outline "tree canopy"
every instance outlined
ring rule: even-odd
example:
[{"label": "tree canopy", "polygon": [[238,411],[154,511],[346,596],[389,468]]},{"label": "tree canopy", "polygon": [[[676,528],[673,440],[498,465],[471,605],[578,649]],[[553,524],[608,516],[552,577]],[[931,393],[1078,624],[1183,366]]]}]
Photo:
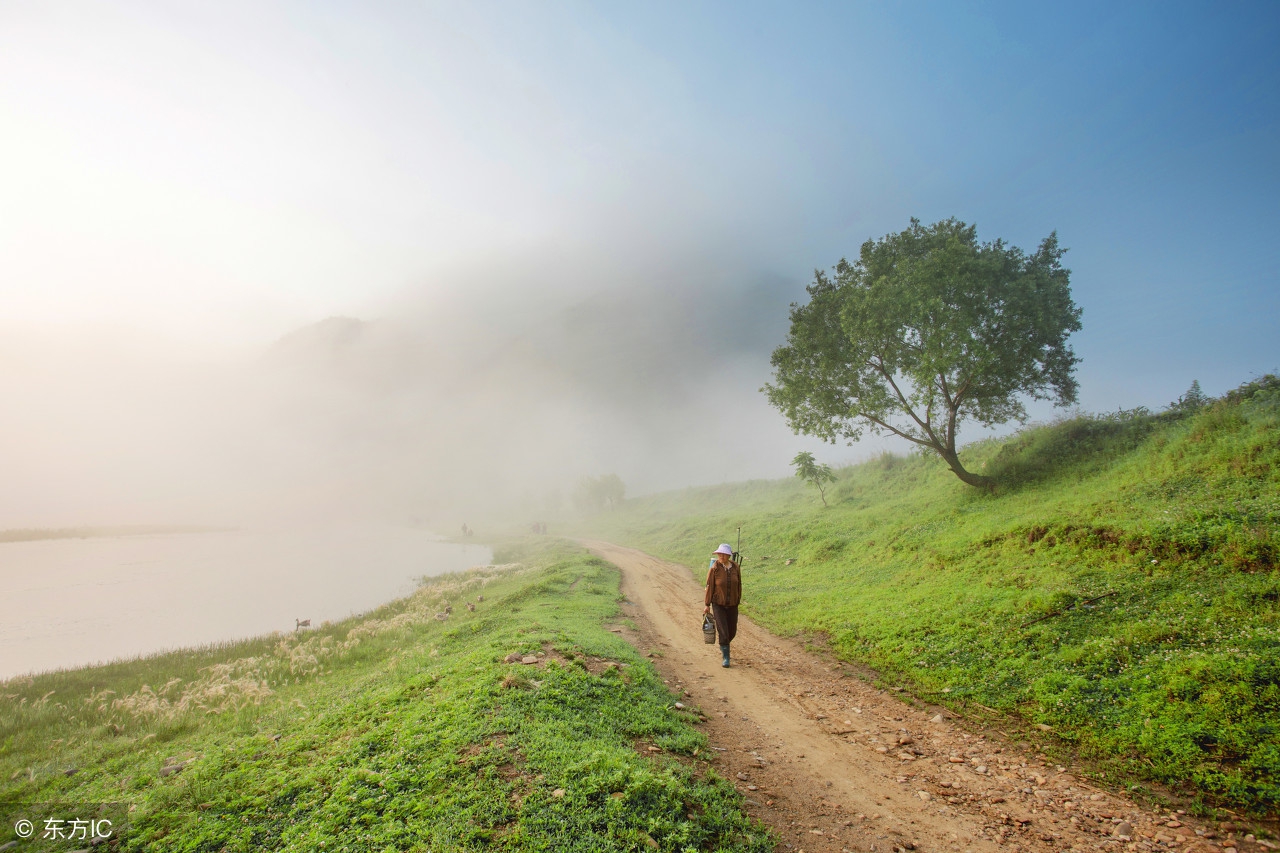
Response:
[{"label": "tree canopy", "polygon": [[1075,402],[1077,391],[1073,370],[1078,361],[1066,339],[1080,328],[1081,311],[1073,304],[1056,232],[1046,237],[1032,255],[1001,241],[978,243],[975,227],[951,218],[925,227],[915,218],[907,230],[863,243],[857,262],[840,261],[830,275],[816,270],[808,304],[792,304],[787,342],[772,353],[774,381],[762,389],[796,432],[817,436],[832,443],[842,438],[853,444],[868,429],[877,434],[892,434],[937,452],[960,479],[974,486],[990,486],[990,479],[966,470],[957,456],[956,437],[958,426],[968,418],[986,426],[1027,419],[1024,398],[1052,400],[1060,406]]}]

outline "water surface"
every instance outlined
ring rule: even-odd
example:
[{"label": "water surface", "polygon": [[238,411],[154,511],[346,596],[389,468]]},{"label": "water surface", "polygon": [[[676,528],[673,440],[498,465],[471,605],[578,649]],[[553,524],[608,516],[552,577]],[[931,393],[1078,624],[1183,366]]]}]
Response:
[{"label": "water surface", "polygon": [[413,591],[417,579],[490,563],[488,547],[447,543],[427,531],[383,526],[331,526],[271,531],[243,530],[0,543],[0,680],[27,673],[82,665],[295,628],[295,619],[310,619],[313,625],[366,611]]}]

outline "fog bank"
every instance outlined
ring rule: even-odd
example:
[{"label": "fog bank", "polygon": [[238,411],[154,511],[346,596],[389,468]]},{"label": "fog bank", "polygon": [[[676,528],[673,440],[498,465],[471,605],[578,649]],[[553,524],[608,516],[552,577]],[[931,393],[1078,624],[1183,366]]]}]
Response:
[{"label": "fog bank", "polygon": [[0,426],[7,481],[0,493],[0,527],[78,524],[189,523],[230,524],[340,517],[428,523],[447,529],[474,513],[517,512],[540,518],[568,509],[574,487],[584,477],[617,472],[631,493],[784,474],[795,450],[815,444],[793,436],[757,390],[768,377],[768,355],[785,336],[788,302],[804,296],[801,284],[711,258],[671,257],[626,268],[588,254],[510,257],[435,277],[371,307],[371,317],[327,317],[252,348],[213,350],[112,332],[6,335],[2,393],[16,404]]}]

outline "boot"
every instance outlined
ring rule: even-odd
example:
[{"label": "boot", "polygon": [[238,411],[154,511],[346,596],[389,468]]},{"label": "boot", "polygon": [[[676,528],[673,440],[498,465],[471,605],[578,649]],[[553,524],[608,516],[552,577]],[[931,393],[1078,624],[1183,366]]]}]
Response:
[{"label": "boot", "polygon": [[723,644],[719,646],[722,653],[722,667],[726,668],[730,667],[730,646],[727,644]]}]

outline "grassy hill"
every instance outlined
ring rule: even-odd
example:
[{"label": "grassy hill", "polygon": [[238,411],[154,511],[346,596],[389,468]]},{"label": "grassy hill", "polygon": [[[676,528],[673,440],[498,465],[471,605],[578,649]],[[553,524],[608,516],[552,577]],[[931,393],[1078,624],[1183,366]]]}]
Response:
[{"label": "grassy hill", "polygon": [[[124,849],[182,851],[558,850],[772,850],[769,834],[743,813],[741,796],[714,771],[694,714],[680,710],[650,664],[605,624],[618,617],[618,571],[564,543],[543,543],[505,553],[520,564],[437,578],[407,598],[368,614],[314,631],[0,682],[0,846],[11,840],[18,816],[43,826],[39,803],[126,803],[131,811],[107,810],[117,827],[127,818]],[[97,817],[82,806],[56,812],[65,819]],[[536,664],[505,662],[514,653],[538,657]]]},{"label": "grassy hill", "polygon": [[988,708],[1041,725],[1094,759],[1112,780],[1157,780],[1201,801],[1268,815],[1280,810],[1280,382],[1270,375],[1206,405],[1187,404],[1157,415],[1141,410],[1032,427],[1010,438],[971,445],[961,454],[968,468],[998,477],[1003,485],[992,495],[961,484],[936,457],[890,455],[839,471],[829,509],[800,481],[759,481],[667,493],[635,500],[588,523],[589,531],[704,569],[709,551],[743,525],[745,613],[777,632],[821,637],[840,657],[867,663],[929,700]]}]

